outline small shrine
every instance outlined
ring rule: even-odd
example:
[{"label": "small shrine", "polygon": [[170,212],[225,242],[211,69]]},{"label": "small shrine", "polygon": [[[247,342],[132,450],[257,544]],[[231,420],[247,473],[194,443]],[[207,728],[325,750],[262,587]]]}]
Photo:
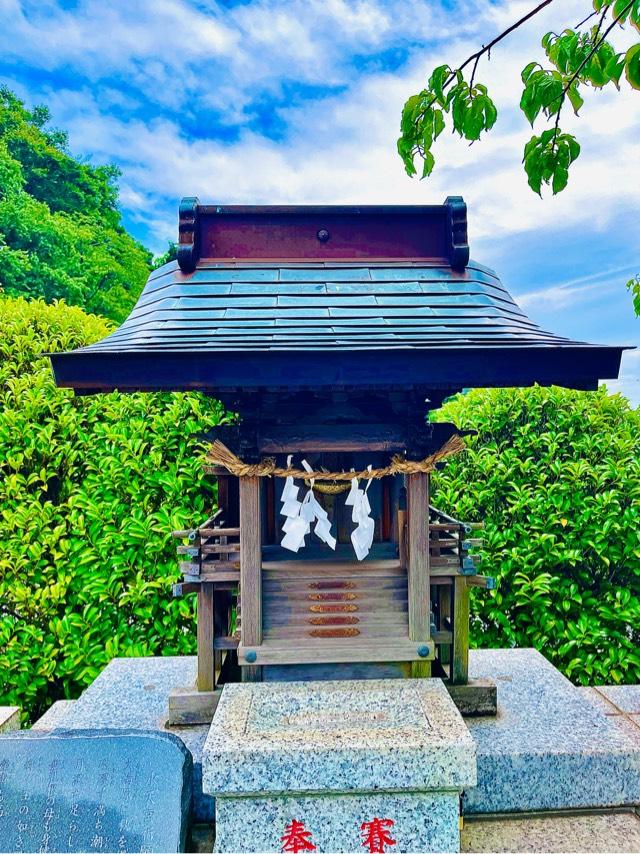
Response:
[{"label": "small shrine", "polygon": [[131,315],[112,335],[87,348],[51,356],[57,383],[81,394],[165,390],[197,390],[215,396],[240,417],[236,425],[219,428],[212,438],[205,469],[218,483],[217,513],[176,534],[183,580],[173,592],[198,595],[198,686],[172,698],[174,719],[193,722],[211,720],[221,682],[440,676],[461,710],[473,713],[495,712],[495,687],[468,684],[469,589],[494,586],[490,567],[480,567],[478,526],[456,519],[430,501],[429,474],[464,447],[464,433],[451,424],[429,422],[429,414],[448,397],[469,387],[552,385],[594,390],[600,379],[617,377],[622,349],[576,342],[542,330],[522,312],[493,272],[468,257],[466,205],[456,196],[437,206],[206,206],[189,197],[180,204],[178,259],[153,272]]}]

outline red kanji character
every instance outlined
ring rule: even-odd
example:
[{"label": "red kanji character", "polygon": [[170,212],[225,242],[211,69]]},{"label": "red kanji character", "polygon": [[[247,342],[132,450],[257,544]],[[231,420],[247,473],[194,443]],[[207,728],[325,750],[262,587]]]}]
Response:
[{"label": "red kanji character", "polygon": [[285,828],[285,833],[281,838],[282,844],[282,852],[293,852],[293,854],[298,854],[298,852],[311,851],[315,851],[316,847],[311,841],[311,832],[305,829],[304,823],[293,819],[289,825]]},{"label": "red kanji character", "polygon": [[396,840],[392,838],[389,832],[384,828],[390,828],[394,826],[394,821],[390,819],[381,819],[375,816],[371,821],[362,823],[361,828],[363,839],[362,843],[363,847],[367,847],[371,854],[384,854],[385,850],[385,846],[391,846],[396,844]]}]

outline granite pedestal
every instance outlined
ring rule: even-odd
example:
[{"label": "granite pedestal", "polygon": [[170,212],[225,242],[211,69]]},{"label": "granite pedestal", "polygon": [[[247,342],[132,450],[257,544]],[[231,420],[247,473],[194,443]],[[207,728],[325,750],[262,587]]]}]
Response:
[{"label": "granite pedestal", "polygon": [[205,746],[202,760],[204,792],[216,797],[216,852],[306,850],[349,852],[366,850],[421,851],[455,851],[459,849],[459,797],[463,789],[476,785],[475,749],[464,722],[440,679],[235,684],[224,687]]}]

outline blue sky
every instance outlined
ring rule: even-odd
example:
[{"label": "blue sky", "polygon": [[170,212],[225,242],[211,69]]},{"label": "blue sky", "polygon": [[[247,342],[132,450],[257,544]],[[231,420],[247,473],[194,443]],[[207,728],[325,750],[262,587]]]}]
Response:
[{"label": "blue sky", "polygon": [[[177,202],[182,195],[198,195],[202,201],[228,203],[438,203],[450,194],[462,194],[469,205],[471,255],[496,269],[517,300],[536,321],[550,330],[592,342],[638,344],[640,320],[635,318],[625,281],[640,270],[640,95],[624,85],[621,92],[590,92],[580,118],[567,115],[561,125],[577,134],[583,150],[564,193],[541,200],[528,189],[520,161],[522,146],[532,133],[517,107],[521,89],[519,71],[530,59],[541,58],[540,37],[546,30],[575,25],[588,12],[589,0],[558,0],[501,46],[480,67],[477,78],[488,84],[500,111],[497,126],[485,142],[471,146],[447,136],[438,142],[436,172],[426,183],[406,178],[395,150],[400,108],[436,64],[459,61],[534,5],[534,0],[429,0],[361,0],[249,0],[245,2],[188,2],[184,0],[41,0],[37,2],[0,1],[0,78],[29,103],[48,103],[56,125],[69,131],[71,149],[96,163],[114,162],[122,169],[121,201],[127,227],[155,252],[176,236]],[[622,380],[610,384],[640,404],[640,357],[637,351],[624,356]],[[625,33],[615,37],[622,47]]]}]

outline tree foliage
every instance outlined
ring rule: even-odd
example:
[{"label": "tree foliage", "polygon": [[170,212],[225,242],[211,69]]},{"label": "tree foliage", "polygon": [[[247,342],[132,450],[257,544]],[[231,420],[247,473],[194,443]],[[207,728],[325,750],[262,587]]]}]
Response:
[{"label": "tree foliage", "polygon": [[115,655],[193,654],[195,645],[193,596],[173,601],[170,586],[179,576],[171,530],[195,523],[207,517],[216,495],[211,480],[203,477],[199,458],[202,432],[226,417],[219,403],[198,393],[116,394],[76,398],[70,390],[55,388],[47,353],[72,349],[102,338],[111,329],[105,321],[63,304],[47,305],[40,301],[0,298],[0,593],[0,703],[15,704],[36,713],[58,698],[77,696]]},{"label": "tree foliage", "polygon": [[[540,195],[544,186],[550,186],[554,194],[563,190],[568,182],[570,165],[580,154],[580,146],[574,136],[559,129],[561,114],[567,103],[577,115],[583,105],[585,91],[610,86],[619,88],[622,79],[635,90],[640,89],[640,42],[623,51],[618,51],[608,39],[614,28],[628,26],[640,31],[640,0],[593,0],[591,13],[576,27],[564,29],[560,34],[549,32],[541,39],[547,63],[529,62],[522,71],[523,90],[519,106],[533,128],[540,118],[551,122],[551,127],[533,135],[525,147],[523,160],[529,186]],[[436,164],[432,148],[437,138],[449,124],[454,133],[471,142],[476,141],[494,126],[499,113],[485,86],[475,80],[479,60],[504,38],[548,5],[552,0],[545,0],[455,69],[445,64],[434,69],[424,89],[407,100],[402,113],[398,151],[410,176],[417,174],[416,158],[422,161],[421,177],[429,176]],[[472,65],[470,77],[466,79],[463,72]]]},{"label": "tree foliage", "polygon": [[177,255],[178,245],[174,242],[170,241],[165,252],[153,257],[152,266],[154,270],[172,261],[177,259]]},{"label": "tree foliage", "polygon": [[68,150],[66,134],[48,128],[49,112],[44,106],[29,111],[7,88],[0,87],[0,288],[8,295],[42,298],[49,302],[58,298],[120,322],[126,317],[145,283],[149,270],[150,254],[123,229],[117,203],[117,170],[111,166],[92,166],[71,156]]},{"label": "tree foliage", "polygon": [[640,273],[628,281],[627,288],[631,291],[633,300],[634,308],[636,315],[640,316]]},{"label": "tree foliage", "polygon": [[534,646],[575,682],[587,684],[640,682],[640,414],[620,395],[609,396],[604,388],[592,393],[537,387],[526,389],[477,390],[450,400],[437,417],[479,432],[468,441],[468,450],[450,461],[434,479],[435,503],[460,518],[485,522],[483,569],[498,579],[497,591],[472,593],[472,637],[475,647]]}]

